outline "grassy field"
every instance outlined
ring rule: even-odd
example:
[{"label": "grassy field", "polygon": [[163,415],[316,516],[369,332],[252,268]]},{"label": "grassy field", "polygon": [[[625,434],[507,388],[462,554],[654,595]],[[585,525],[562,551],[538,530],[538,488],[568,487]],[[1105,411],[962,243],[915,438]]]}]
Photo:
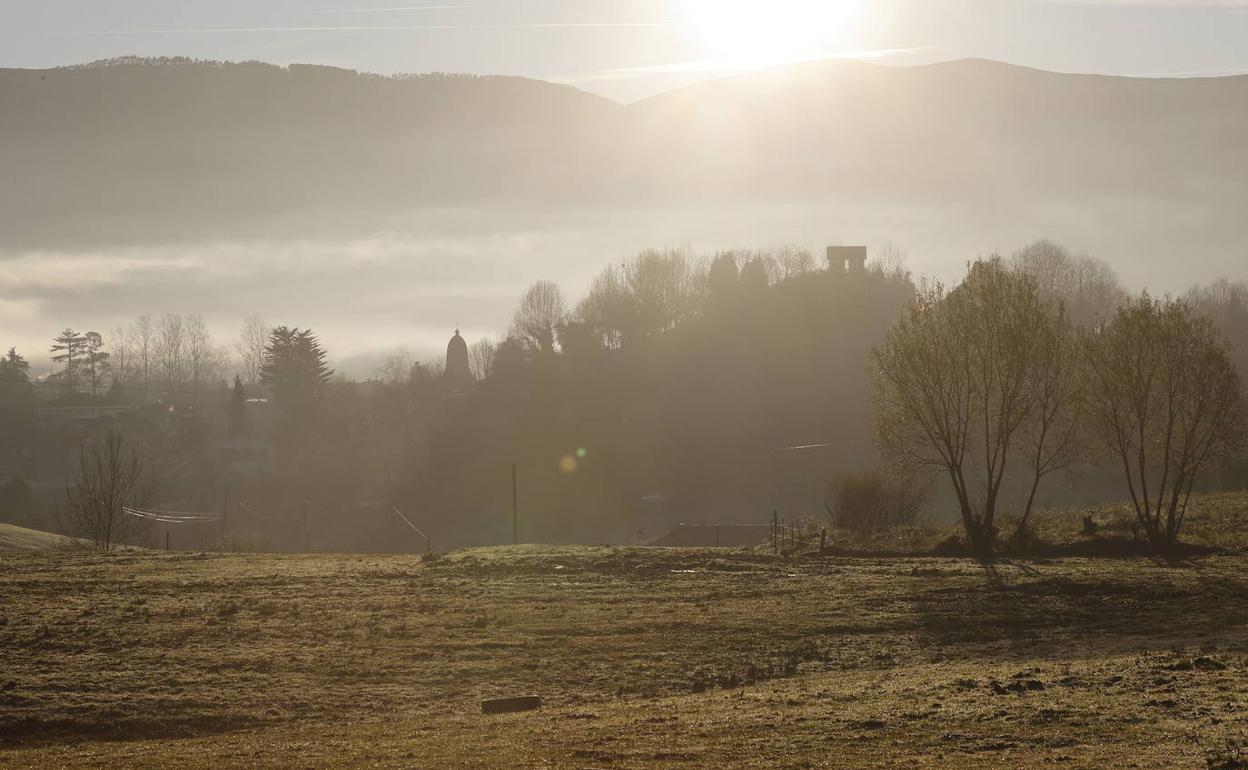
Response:
[{"label": "grassy field", "polygon": [[[1233,550],[1168,565],[1145,558],[1038,559],[986,567],[958,558],[778,558],[748,551],[523,547],[458,552],[442,558],[35,552],[0,554],[0,767],[169,767],[274,766],[645,768],[691,767],[1037,767],[1248,768],[1248,555]],[[546,701],[541,711],[496,717],[479,713],[483,697],[536,693]]]}]

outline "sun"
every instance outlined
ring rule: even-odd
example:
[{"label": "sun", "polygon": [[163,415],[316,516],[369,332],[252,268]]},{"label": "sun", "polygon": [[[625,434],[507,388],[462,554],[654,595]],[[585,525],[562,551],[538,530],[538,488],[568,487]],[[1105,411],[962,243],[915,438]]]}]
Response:
[{"label": "sun", "polygon": [[742,69],[758,68],[824,54],[859,12],[864,0],[684,0],[687,20],[696,33],[707,57],[727,61]]}]

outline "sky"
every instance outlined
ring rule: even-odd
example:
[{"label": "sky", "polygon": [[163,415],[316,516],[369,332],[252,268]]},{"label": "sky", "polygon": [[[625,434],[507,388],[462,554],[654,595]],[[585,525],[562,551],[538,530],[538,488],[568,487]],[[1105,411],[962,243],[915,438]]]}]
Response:
[{"label": "sky", "polygon": [[808,58],[852,56],[901,65],[967,57],[989,58],[1051,70],[1151,76],[1248,72],[1248,0],[106,0],[0,0],[0,67],[43,68],[127,55],[322,63],[384,74],[433,71],[519,75],[564,82],[622,101],[630,101],[707,77]]}]

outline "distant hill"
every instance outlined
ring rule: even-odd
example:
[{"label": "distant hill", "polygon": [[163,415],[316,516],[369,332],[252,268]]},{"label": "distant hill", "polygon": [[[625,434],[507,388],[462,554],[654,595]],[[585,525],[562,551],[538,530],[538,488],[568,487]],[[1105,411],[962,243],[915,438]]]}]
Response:
[{"label": "distant hill", "polygon": [[[641,102],[629,110],[650,132],[662,125],[682,125],[670,144],[673,155],[695,158],[715,179],[754,183],[775,196],[784,189],[807,196],[852,190],[920,197],[953,193],[974,200],[1043,192],[1073,196],[1184,196],[1199,192],[1233,195],[1243,201],[1248,180],[1248,76],[1200,79],[1151,79],[1061,74],[981,60],[963,60],[919,67],[887,67],[833,59],[696,85]],[[740,163],[715,163],[714,158],[739,159]]]},{"label": "distant hill", "polygon": [[[877,207],[939,206],[931,218],[965,229],[1026,213],[1029,233],[1054,220],[1077,222],[1110,214],[1119,222],[1151,223],[1168,240],[1157,249],[1248,242],[1248,141],[1248,78],[1146,79],[1059,74],[977,60],[906,68],[838,60],[810,63],[705,83],[625,106],[564,86],[517,78],[445,76],[382,78],[327,67],[132,61],[74,68],[0,72],[0,248],[152,238],[295,233],[390,226],[409,212],[453,208],[617,209],[684,203],[778,204],[845,201]],[[1163,209],[1174,225],[1165,231],[1154,221]]]},{"label": "distant hill", "polygon": [[0,223],[6,240],[24,235],[34,244],[76,234],[87,240],[128,237],[137,232],[166,230],[180,235],[217,234],[253,220],[292,217],[298,227],[328,212],[348,218],[356,211],[441,206],[467,200],[504,200],[557,190],[572,198],[590,160],[601,155],[622,107],[568,87],[519,78],[434,75],[398,79],[371,76],[329,67],[130,61],[54,70],[0,70],[0,168],[7,169],[0,184]]}]

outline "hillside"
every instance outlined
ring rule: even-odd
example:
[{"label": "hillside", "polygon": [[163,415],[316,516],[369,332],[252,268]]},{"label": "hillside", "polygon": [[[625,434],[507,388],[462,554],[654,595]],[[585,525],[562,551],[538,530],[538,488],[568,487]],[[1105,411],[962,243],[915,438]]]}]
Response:
[{"label": "hillside", "polygon": [[349,220],[356,212],[442,206],[454,201],[505,200],[560,191],[571,198],[582,184],[590,160],[602,155],[618,105],[567,87],[517,78],[434,75],[396,80],[322,66],[134,61],[49,70],[0,70],[0,166],[8,170],[0,187],[0,222],[8,246],[32,243],[219,234],[223,225],[245,233],[253,223],[290,216],[300,230],[327,209]]},{"label": "hillside", "polygon": [[[678,118],[688,128],[673,140],[673,155],[689,154],[722,171],[738,164],[715,165],[713,155],[752,161],[735,173],[770,190],[784,185],[794,197],[857,190],[880,195],[904,184],[904,196],[920,199],[951,192],[967,202],[1006,196],[1158,196],[1179,200],[1204,188],[1230,189],[1242,202],[1248,171],[1248,149],[1240,139],[1248,129],[1248,76],[1207,79],[1148,79],[1053,73],[981,60],[961,60],[919,67],[884,67],[834,59],[697,85],[647,100],[630,109],[652,127]],[[708,148],[706,134],[718,140]]]},{"label": "hillside", "polygon": [[1059,74],[967,59],[925,67],[899,68],[844,61],[816,62],[696,85],[625,107],[571,88],[515,78],[439,76],[380,78],[325,67],[137,62],[40,71],[0,70],[0,247],[249,234],[300,234],[399,226],[415,212],[464,207],[496,212],[512,207],[550,212],[706,204],[845,206],[896,210],[899,234],[942,226],[991,229],[1007,218],[1026,228],[1073,229],[1087,218],[1080,210],[1095,203],[1104,218],[1136,221],[1160,256],[1181,245],[1228,253],[1248,238],[1240,212],[1248,202],[1248,78],[1144,79]]},{"label": "hillside", "polygon": [[0,552],[29,551],[40,551],[80,547],[86,547],[86,542],[80,540],[57,534],[35,530],[4,523],[0,523]]}]

